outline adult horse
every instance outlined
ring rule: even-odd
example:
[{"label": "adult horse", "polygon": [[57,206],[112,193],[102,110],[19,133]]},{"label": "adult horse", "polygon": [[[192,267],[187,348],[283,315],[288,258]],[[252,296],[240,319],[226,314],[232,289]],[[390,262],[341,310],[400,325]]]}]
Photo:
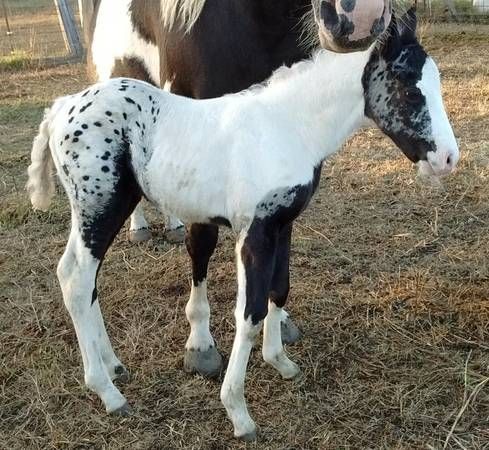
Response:
[{"label": "adult horse", "polygon": [[[290,65],[309,56],[311,47],[307,45],[307,33],[314,32],[324,47],[343,52],[365,48],[384,31],[391,18],[390,0],[330,0],[326,1],[296,0],[168,0],[95,0],[92,20],[87,25],[89,32],[89,66],[95,79],[100,81],[119,76],[141,79],[157,86],[166,86],[172,93],[195,98],[211,98],[242,90],[269,77],[273,71],[282,65]],[[188,224],[186,245],[192,259],[193,285],[191,297],[193,306],[186,309],[191,331],[186,346],[184,366],[187,371],[213,377],[221,371],[222,361],[209,330],[209,310],[206,288],[208,262],[217,244],[218,228],[216,224]],[[149,232],[141,208],[137,207],[131,218],[130,237],[136,241],[148,238]],[[300,336],[297,328],[284,312],[282,334],[285,342],[294,342]],[[183,230],[180,220],[169,218],[166,233],[178,241]],[[196,343],[196,336],[206,336]]]}]

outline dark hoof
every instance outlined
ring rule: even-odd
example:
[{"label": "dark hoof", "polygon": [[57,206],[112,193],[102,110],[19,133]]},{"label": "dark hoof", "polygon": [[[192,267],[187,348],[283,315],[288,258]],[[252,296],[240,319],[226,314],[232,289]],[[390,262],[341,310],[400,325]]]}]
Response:
[{"label": "dark hoof", "polygon": [[257,440],[257,433],[255,429],[253,432],[250,432],[245,434],[241,436],[237,436],[238,439],[245,442],[253,442]]},{"label": "dark hoof", "polygon": [[185,236],[185,228],[183,225],[175,229],[165,231],[165,237],[168,243],[173,244],[180,244],[184,242]]},{"label": "dark hoof", "polygon": [[219,377],[223,369],[223,362],[220,354],[214,346],[205,351],[191,350],[185,350],[184,361],[184,368],[185,372],[194,374],[197,373],[207,378],[215,378]]},{"label": "dark hoof", "polygon": [[115,375],[114,380],[116,380],[119,382],[124,383],[128,383],[130,379],[130,373],[124,366],[120,365],[115,367],[114,371]]},{"label": "dark hoof", "polygon": [[132,409],[130,405],[126,402],[122,407],[118,408],[110,413],[111,415],[119,417],[127,417],[131,415],[132,411]]},{"label": "dark hoof", "polygon": [[133,243],[137,243],[147,241],[151,239],[151,231],[146,228],[142,228],[144,229],[134,230],[129,230],[129,241]]},{"label": "dark hoof", "polygon": [[299,341],[302,337],[302,333],[300,330],[291,319],[287,317],[288,318],[281,322],[281,330],[282,340],[283,344],[293,344]]}]

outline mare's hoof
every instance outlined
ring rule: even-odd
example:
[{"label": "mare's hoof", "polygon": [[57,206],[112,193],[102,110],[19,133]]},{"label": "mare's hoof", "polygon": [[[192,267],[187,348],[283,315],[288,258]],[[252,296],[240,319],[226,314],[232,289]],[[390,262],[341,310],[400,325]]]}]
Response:
[{"label": "mare's hoof", "polygon": [[119,417],[127,417],[131,415],[132,411],[132,409],[130,405],[126,402],[124,405],[109,413],[111,414],[111,415]]},{"label": "mare's hoof", "polygon": [[194,374],[197,373],[206,378],[215,378],[219,377],[223,369],[223,364],[222,357],[215,346],[205,351],[193,350],[185,350],[184,361],[184,368],[185,372]]},{"label": "mare's hoof", "polygon": [[147,228],[142,228],[144,229],[133,230],[129,230],[129,241],[133,243],[137,243],[147,241],[151,239],[151,231]]},{"label": "mare's hoof", "polygon": [[177,228],[171,230],[167,230],[165,233],[165,237],[168,243],[173,244],[180,244],[184,242],[185,236],[185,226],[182,225]]},{"label": "mare's hoof", "polygon": [[299,341],[302,337],[302,333],[292,320],[288,317],[283,321],[281,323],[281,328],[282,342],[285,344],[293,344]]},{"label": "mare's hoof", "polygon": [[125,383],[129,382],[130,378],[130,374],[128,370],[122,365],[119,365],[115,367],[114,371],[115,375],[114,380],[116,380],[120,382]]},{"label": "mare's hoof", "polygon": [[257,440],[257,434],[256,430],[253,431],[240,436],[237,436],[238,439],[245,442],[253,442]]}]

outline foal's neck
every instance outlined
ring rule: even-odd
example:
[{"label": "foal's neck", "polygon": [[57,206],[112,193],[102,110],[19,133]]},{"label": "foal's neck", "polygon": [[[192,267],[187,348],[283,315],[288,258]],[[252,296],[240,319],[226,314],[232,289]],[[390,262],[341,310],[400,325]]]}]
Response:
[{"label": "foal's neck", "polygon": [[338,54],[326,51],[321,51],[315,55],[313,60],[299,63],[288,69],[279,69],[272,77],[264,93],[269,104],[278,108],[291,119],[291,123],[305,138],[309,145],[304,151],[309,153],[314,161],[319,162],[338,150],[350,135],[366,124],[364,94],[362,79],[365,67],[371,55],[371,49],[364,52],[345,54]]}]

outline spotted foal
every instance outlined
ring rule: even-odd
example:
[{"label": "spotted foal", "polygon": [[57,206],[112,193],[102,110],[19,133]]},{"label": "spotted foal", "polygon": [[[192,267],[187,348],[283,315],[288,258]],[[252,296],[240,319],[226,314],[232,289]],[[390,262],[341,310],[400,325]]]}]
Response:
[{"label": "spotted foal", "polygon": [[[265,85],[234,95],[199,101],[173,95],[138,80],[115,79],[95,85],[81,93],[58,99],[46,114],[33,146],[28,186],[34,208],[47,209],[55,185],[50,173],[53,163],[71,204],[72,226],[66,250],[58,265],[58,275],[66,306],[73,320],[84,364],[86,385],[100,396],[108,412],[126,413],[127,401],[111,381],[126,371],[111,347],[99,308],[96,280],[104,255],[123,224],[143,196],[163,211],[170,211],[186,223],[204,227],[219,225],[231,227],[237,235],[236,252],[238,284],[235,339],[220,396],[234,427],[235,436],[253,440],[257,429],[247,410],[244,394],[246,366],[255,339],[263,325],[263,358],[285,378],[292,378],[300,371],[283,350],[280,323],[289,288],[289,255],[292,223],[307,206],[318,185],[321,165],[327,157],[337,151],[348,137],[361,127],[372,123],[392,139],[411,161],[423,164],[425,171],[438,176],[452,171],[459,158],[458,147],[444,109],[437,66],[415,39],[416,19],[411,10],[399,26],[392,22],[389,37],[382,45],[361,53],[340,55],[319,51],[312,60],[279,70]],[[213,357],[214,342],[208,330],[209,315],[204,264],[193,259],[194,277],[187,312],[192,329],[187,344],[193,358]],[[189,243],[190,249],[199,246],[205,255],[216,237],[208,231],[206,240]]]}]

